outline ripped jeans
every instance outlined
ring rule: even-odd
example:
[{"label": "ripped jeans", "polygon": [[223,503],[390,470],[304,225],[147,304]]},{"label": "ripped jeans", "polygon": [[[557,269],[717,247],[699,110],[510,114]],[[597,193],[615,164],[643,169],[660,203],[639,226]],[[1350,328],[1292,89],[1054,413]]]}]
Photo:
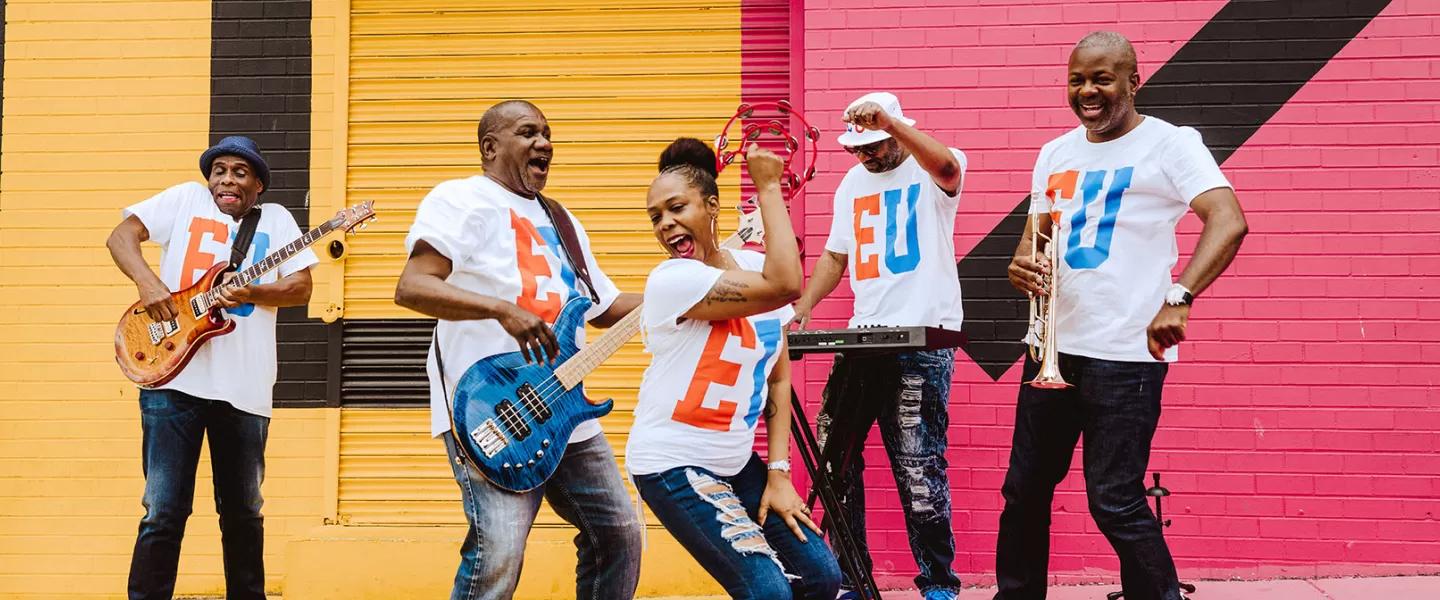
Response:
[{"label": "ripped jeans", "polygon": [[[838,469],[844,448],[825,449],[832,433],[841,444],[854,440],[848,466],[836,486],[866,570],[874,570],[866,538],[866,513],[863,474],[864,462],[862,449],[873,422],[878,422],[904,512],[909,544],[920,573],[913,580],[923,594],[937,589],[958,592],[962,582],[951,567],[956,554],[951,515],[951,493],[947,471],[948,402],[955,355],[954,349],[871,356],[837,356],[824,392],[824,399],[817,421],[817,440],[832,462],[830,469]],[[846,580],[843,587],[853,589],[854,583]]]},{"label": "ripped jeans", "polygon": [[840,570],[835,558],[821,536],[807,529],[807,542],[801,542],[780,516],[771,512],[762,528],[754,523],[768,480],[767,467],[758,455],[753,455],[746,466],[735,476],[723,477],[700,467],[679,467],[655,474],[635,476],[635,483],[640,495],[655,516],[708,573],[720,583],[732,598],[746,600],[831,600],[837,596],[840,580]]}]

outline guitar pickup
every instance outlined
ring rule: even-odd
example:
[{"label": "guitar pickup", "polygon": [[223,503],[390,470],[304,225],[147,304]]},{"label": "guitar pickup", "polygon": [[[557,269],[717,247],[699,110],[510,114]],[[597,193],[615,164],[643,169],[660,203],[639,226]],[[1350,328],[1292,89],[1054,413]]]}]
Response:
[{"label": "guitar pickup", "polygon": [[535,418],[538,423],[545,423],[553,414],[550,408],[536,390],[528,383],[521,386],[517,392],[517,396],[520,402]]},{"label": "guitar pickup", "polygon": [[488,419],[469,434],[480,448],[486,458],[492,458],[502,450],[507,444],[504,434],[492,419]]},{"label": "guitar pickup", "polygon": [[191,297],[190,304],[192,309],[192,313],[197,320],[204,316],[207,312],[201,307],[200,296]]},{"label": "guitar pickup", "polygon": [[522,441],[530,435],[532,430],[519,410],[510,400],[504,400],[496,406],[497,417],[515,440]]},{"label": "guitar pickup", "polygon": [[162,322],[152,322],[147,326],[149,335],[153,344],[158,344],[166,337],[175,333],[179,328],[177,320],[171,320]]}]

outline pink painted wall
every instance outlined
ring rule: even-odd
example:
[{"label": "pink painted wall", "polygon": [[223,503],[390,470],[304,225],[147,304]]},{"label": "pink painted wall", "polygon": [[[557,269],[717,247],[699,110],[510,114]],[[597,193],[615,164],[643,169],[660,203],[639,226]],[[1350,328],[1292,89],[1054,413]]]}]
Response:
[{"label": "pink painted wall", "polygon": [[[1223,165],[1246,209],[1252,231],[1235,263],[1193,310],[1190,337],[1167,381],[1164,412],[1151,465],[1174,495],[1165,508],[1175,525],[1165,531],[1184,577],[1267,577],[1440,571],[1440,367],[1440,167],[1440,4],[1424,0],[1395,0]],[[803,202],[808,248],[821,248],[830,221],[830,195],[853,159],[836,147],[840,113],[851,99],[871,90],[893,90],[922,129],[969,154],[970,166],[957,226],[957,259],[966,255],[1026,193],[1034,157],[1042,144],[1077,123],[1063,101],[1064,63],[1070,46],[1088,31],[1111,28],[1132,38],[1141,54],[1142,78],[1154,73],[1226,4],[1222,1],[805,0],[803,16],[803,104],[809,119],[823,130],[821,172]],[[958,556],[955,566],[967,583],[993,582],[995,540],[1020,369],[1013,368],[996,383],[962,353],[956,364],[949,452]],[[1089,518],[1078,467],[1056,495],[1051,570],[1067,580],[1114,581],[1119,564]],[[867,447],[871,541],[882,585],[907,587],[914,572],[894,488],[877,434]],[[817,403],[830,360],[813,357],[796,372],[808,405]],[[845,284],[819,309],[817,327],[843,327],[850,308]],[[1193,214],[1181,223],[1182,268],[1200,230]]]}]

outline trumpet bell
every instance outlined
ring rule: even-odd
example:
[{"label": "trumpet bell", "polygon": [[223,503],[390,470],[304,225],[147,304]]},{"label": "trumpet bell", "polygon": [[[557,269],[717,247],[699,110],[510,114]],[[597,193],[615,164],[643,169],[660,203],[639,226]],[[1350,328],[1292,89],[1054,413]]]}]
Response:
[{"label": "trumpet bell", "polygon": [[1033,380],[1026,382],[1027,384],[1040,389],[1063,389],[1073,386],[1062,377],[1058,365],[1059,361],[1053,336],[1046,336],[1041,354],[1037,360],[1040,364],[1040,371]]},{"label": "trumpet bell", "polygon": [[1073,387],[1073,385],[1064,380],[1062,376],[1058,372],[1048,373],[1043,372],[1034,379],[1026,383],[1038,389],[1063,389]]}]

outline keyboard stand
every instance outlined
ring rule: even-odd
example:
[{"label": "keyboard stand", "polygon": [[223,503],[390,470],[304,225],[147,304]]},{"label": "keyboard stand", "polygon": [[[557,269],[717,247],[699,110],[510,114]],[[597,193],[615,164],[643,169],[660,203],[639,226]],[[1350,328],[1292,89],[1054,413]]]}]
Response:
[{"label": "keyboard stand", "polygon": [[[865,403],[849,399],[843,386],[831,396],[835,399],[826,447],[823,452],[814,435],[798,395],[792,385],[792,432],[813,485],[806,502],[812,510],[818,498],[824,509],[824,516],[817,524],[828,537],[836,551],[839,563],[851,583],[858,587],[862,598],[881,600],[880,591],[871,571],[865,564],[836,490],[842,481],[855,452],[859,451],[854,442],[860,432],[855,430],[863,423],[867,431],[876,415],[867,415]],[[850,340],[859,344],[844,346],[820,346],[797,349],[792,345],[788,351],[792,362],[808,354],[842,354],[854,358],[924,350],[924,348],[902,348],[880,344],[868,347],[862,337]],[[949,332],[935,328],[927,328],[926,341],[944,345],[939,347],[962,347],[967,339],[961,332]],[[929,339],[929,335],[948,335],[950,339]],[[878,328],[873,332],[878,334],[897,328]],[[854,330],[843,330],[838,334],[853,336]]]},{"label": "keyboard stand", "polygon": [[[833,480],[825,470],[822,453],[798,396],[792,385],[792,434],[796,440],[802,460],[811,479],[812,488],[807,506],[813,508],[817,494],[823,506],[824,516],[818,525],[827,533],[836,552],[839,564],[853,583],[859,587],[863,597],[881,600],[880,591],[870,570],[866,569],[833,483],[838,477]],[[848,462],[849,453],[847,448],[846,457]]]}]

